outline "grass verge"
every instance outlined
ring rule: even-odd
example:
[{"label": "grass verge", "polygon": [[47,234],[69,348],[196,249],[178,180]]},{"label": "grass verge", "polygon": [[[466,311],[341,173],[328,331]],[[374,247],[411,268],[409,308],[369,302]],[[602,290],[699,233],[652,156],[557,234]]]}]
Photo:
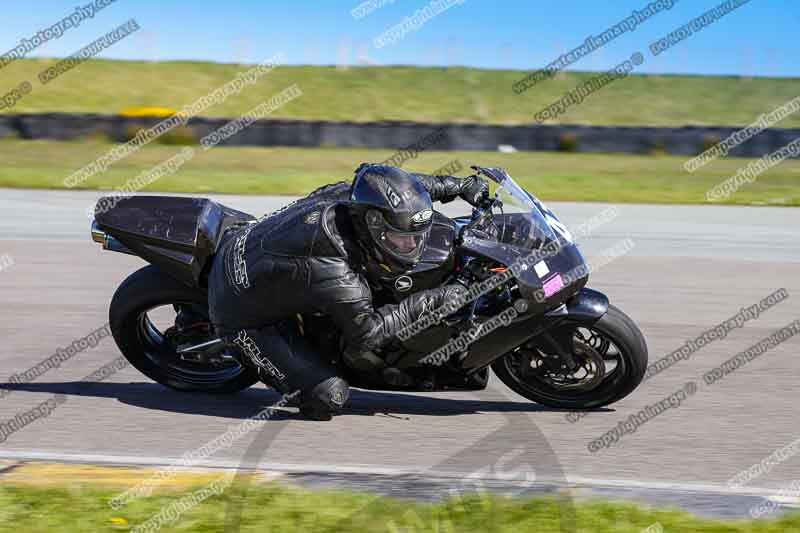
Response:
[{"label": "grass verge", "polygon": [[[706,203],[704,191],[734,174],[750,160],[729,158],[716,160],[690,175],[682,168],[685,157],[534,152],[501,153],[473,151],[440,152],[422,152],[418,158],[407,162],[403,168],[430,173],[457,158],[463,166],[462,177],[470,172],[469,165],[503,166],[527,188],[545,200],[561,200],[650,203]],[[144,190],[172,192],[301,195],[325,183],[352,179],[354,169],[362,161],[378,162],[392,156],[392,150],[262,147],[218,147],[206,152],[198,150],[196,156],[176,173],[156,181]],[[113,144],[91,141],[75,142],[3,140],[0,145],[0,187],[35,188],[64,188],[63,179],[111,148]],[[787,160],[761,175],[754,183],[745,185],[722,203],[752,205],[800,205],[800,160]],[[149,145],[82,184],[81,188],[111,190],[178,153],[180,147]]]},{"label": "grass verge", "polygon": [[[273,117],[313,120],[409,120],[425,122],[471,122],[505,124],[533,123],[534,114],[598,73],[563,72],[518,96],[512,90],[512,84],[527,75],[528,71],[452,67],[373,66],[369,67],[281,66],[255,84],[206,111],[209,116],[237,117],[290,85],[298,84],[304,95],[276,111]],[[55,64],[57,60],[32,58],[15,61],[3,69],[4,86],[8,89],[28,80],[34,88],[9,111],[17,113],[70,112],[117,113],[128,107],[152,106],[179,109],[229,81],[250,66],[193,61],[128,61],[91,59],[43,87],[37,78],[38,73]],[[798,78],[753,78],[733,76],[633,75],[608,85],[559,117],[558,122],[585,124],[678,126],[692,124],[744,126],[798,95]],[[800,112],[782,120],[778,127],[800,127]]]},{"label": "grass verge", "polygon": [[[160,531],[197,532],[221,531],[229,518],[226,513],[232,500],[241,504],[240,531],[265,531],[288,532],[300,531],[331,532],[345,531],[516,532],[562,533],[558,503],[553,497],[519,500],[483,495],[465,497],[434,504],[424,504],[344,491],[319,491],[271,483],[252,486],[246,491],[243,485],[234,484],[218,495],[213,495],[196,505],[165,515],[171,517],[162,521]],[[202,489],[198,486],[182,491],[161,491],[147,497],[137,499],[118,510],[112,510],[107,503],[119,490],[94,486],[67,489],[3,484],[0,488],[0,532],[105,532],[132,531],[182,499]],[[677,510],[645,508],[636,504],[580,501],[574,505],[575,533],[603,533],[640,532],[657,524],[666,532],[735,533],[773,533],[800,530],[800,515],[794,514],[771,520],[753,521],[747,520],[727,521],[705,520]]]}]

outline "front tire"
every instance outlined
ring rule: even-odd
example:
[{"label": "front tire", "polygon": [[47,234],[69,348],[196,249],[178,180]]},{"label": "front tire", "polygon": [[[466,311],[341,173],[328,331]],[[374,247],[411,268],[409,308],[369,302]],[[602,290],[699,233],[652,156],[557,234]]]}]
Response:
[{"label": "front tire", "polygon": [[214,366],[183,360],[176,354],[174,343],[170,342],[169,337],[158,330],[148,316],[148,312],[176,304],[191,304],[207,309],[207,295],[202,291],[183,284],[170,277],[154,265],[149,265],[130,275],[116,291],[110,305],[109,319],[112,333],[118,347],[127,360],[137,369],[152,380],[174,389],[184,391],[214,393],[231,393],[245,389],[259,381],[256,373],[238,363],[232,363],[222,366]]},{"label": "front tire", "polygon": [[[638,327],[627,315],[611,304],[608,310],[600,319],[591,324],[571,323],[576,333],[573,339],[573,357],[589,354],[587,358],[600,357],[603,361],[597,361],[593,368],[599,368],[603,375],[600,379],[590,382],[587,388],[563,380],[558,384],[539,377],[543,372],[537,358],[548,357],[540,347],[530,348],[520,347],[492,363],[492,370],[505,385],[529,400],[552,407],[567,409],[586,409],[597,408],[617,402],[632,392],[641,382],[647,368],[648,354],[645,339]],[[535,359],[538,367],[529,369]],[[584,332],[591,331],[591,336]]]}]

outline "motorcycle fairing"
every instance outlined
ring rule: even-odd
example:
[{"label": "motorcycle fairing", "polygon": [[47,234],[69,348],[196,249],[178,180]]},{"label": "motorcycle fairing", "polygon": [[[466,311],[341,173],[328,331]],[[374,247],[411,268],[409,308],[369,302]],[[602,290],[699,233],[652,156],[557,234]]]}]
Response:
[{"label": "motorcycle fairing", "polygon": [[[225,231],[233,225],[254,220],[250,215],[224,206],[208,199],[159,196],[134,196],[120,199],[99,199],[95,219],[99,227],[143,259],[162,268],[182,282],[192,285],[203,285],[202,280],[205,267],[216,252]],[[98,208],[104,205],[114,205],[105,211]]]},{"label": "motorcycle fairing", "polygon": [[[559,306],[587,283],[588,271],[585,267],[585,261],[576,244],[560,241],[556,252],[552,255],[543,250],[533,250],[473,236],[466,236],[457,253],[468,256],[477,256],[493,260],[511,269],[517,282],[521,296],[527,300],[531,306],[541,312]],[[560,276],[563,286],[550,295],[545,289],[545,285],[556,276]],[[546,274],[540,275],[543,270],[535,268],[542,260],[546,266]]]}]

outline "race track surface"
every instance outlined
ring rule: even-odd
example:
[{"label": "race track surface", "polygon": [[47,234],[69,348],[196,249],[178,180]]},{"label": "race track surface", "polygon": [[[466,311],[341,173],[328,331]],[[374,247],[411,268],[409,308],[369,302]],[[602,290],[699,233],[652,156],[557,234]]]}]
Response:
[{"label": "race track surface", "polygon": [[[290,407],[280,412],[255,436],[246,436],[204,461],[204,465],[231,466],[242,464],[293,473],[295,479],[317,485],[342,484],[408,496],[435,497],[447,481],[472,475],[533,492],[570,484],[591,489],[592,493],[628,496],[647,501],[678,504],[697,512],[716,515],[745,515],[753,504],[800,478],[800,458],[791,454],[739,489],[728,488],[727,480],[800,437],[796,406],[800,403],[800,342],[797,336],[764,353],[711,386],[703,382],[703,374],[800,317],[800,210],[780,208],[618,205],[619,216],[578,241],[590,258],[628,237],[634,242],[633,250],[594,273],[589,283],[638,322],[648,341],[651,363],[782,287],[790,297],[644,383],[624,401],[570,423],[563,412],[533,404],[514,394],[493,377],[489,389],[476,393],[403,394],[355,391],[345,412],[327,424],[300,419]],[[122,279],[144,264],[136,258],[105,252],[89,239],[86,210],[99,193],[0,190],[0,266],[6,253],[14,262],[0,273],[0,393],[0,423],[61,392],[67,400],[48,416],[32,422],[0,443],[0,457],[153,464],[165,464],[213,439],[279,397],[261,385],[234,396],[189,395],[171,391],[127,368],[94,385],[80,380],[120,355],[111,338],[28,383],[9,384],[11,375],[28,369],[106,323],[109,300]],[[634,413],[669,396],[692,380],[698,389],[677,408],[666,410],[608,448],[591,453],[588,444]],[[572,228],[609,206],[599,204],[552,203],[550,207]],[[241,210],[261,214],[287,203],[290,198],[214,197]],[[450,214],[467,210],[463,203],[444,210]],[[244,452],[254,439],[258,443],[244,460]]]}]

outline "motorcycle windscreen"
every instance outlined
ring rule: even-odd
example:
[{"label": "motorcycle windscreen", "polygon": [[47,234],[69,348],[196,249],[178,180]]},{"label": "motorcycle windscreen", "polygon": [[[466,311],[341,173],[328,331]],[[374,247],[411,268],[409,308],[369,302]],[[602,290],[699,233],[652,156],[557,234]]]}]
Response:
[{"label": "motorcycle windscreen", "polygon": [[540,201],[523,189],[512,179],[508,177],[497,190],[496,195],[502,206],[500,216],[494,215],[494,223],[499,231],[499,241],[526,249],[534,250],[541,249],[549,242],[558,240],[559,236],[553,227],[553,223],[558,223],[561,230],[562,226],[555,217]]},{"label": "motorcycle windscreen", "polygon": [[512,271],[519,283],[521,296],[549,308],[559,305],[583,286],[588,279],[588,268],[582,255],[573,241],[572,235],[551,210],[537,198],[519,186],[511,177],[507,175],[497,193],[497,198],[502,201],[503,211],[500,217],[494,216],[494,223],[498,228],[498,240],[516,249],[518,257],[512,264]]},{"label": "motorcycle windscreen", "polygon": [[499,184],[494,197],[499,201],[492,207],[493,215],[470,231],[462,243],[462,253],[490,258],[508,267],[518,283],[520,295],[528,301],[529,311],[535,314],[557,307],[582,287],[588,279],[588,268],[570,233],[553,212],[534,196],[521,187],[504,169],[473,167]]}]

